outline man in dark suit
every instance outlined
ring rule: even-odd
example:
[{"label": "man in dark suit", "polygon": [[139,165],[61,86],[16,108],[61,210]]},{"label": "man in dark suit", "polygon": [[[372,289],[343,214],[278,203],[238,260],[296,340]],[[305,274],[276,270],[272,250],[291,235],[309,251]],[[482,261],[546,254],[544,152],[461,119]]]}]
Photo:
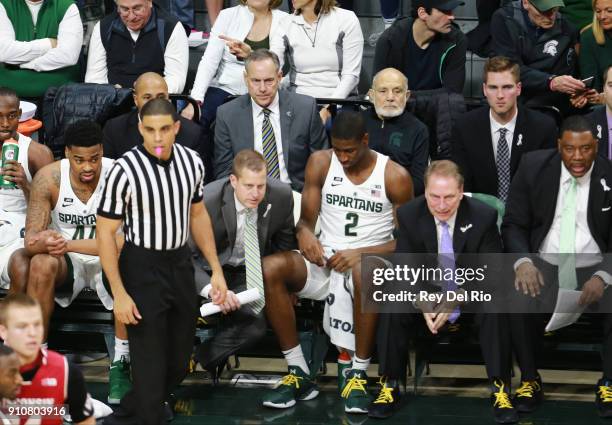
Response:
[{"label": "man in dark suit", "polygon": [[245,62],[245,80],[249,93],[218,107],[215,129],[214,158],[213,166],[216,179],[230,175],[232,158],[242,149],[254,149],[264,155],[268,164],[268,176],[290,184],[294,190],[301,192],[304,184],[304,171],[310,154],[317,150],[327,148],[329,143],[314,100],[310,97],[277,89],[282,77],[278,57],[268,50],[262,49],[252,52]]},{"label": "man in dark suit", "polygon": [[596,401],[601,416],[612,416],[612,336],[611,292],[603,292],[611,282],[609,261],[602,263],[602,257],[612,251],[612,217],[610,210],[612,203],[612,164],[597,154],[597,143],[592,125],[583,117],[574,116],[566,119],[562,125],[557,150],[546,150],[527,154],[523,159],[512,183],[502,228],[504,247],[507,252],[516,253],[519,258],[514,264],[517,300],[543,306],[538,312],[543,314],[516,314],[511,322],[513,346],[521,371],[521,384],[514,399],[515,405],[520,412],[530,412],[536,409],[543,399],[542,382],[537,370],[536,351],[543,334],[544,326],[555,306],[558,290],[562,288],[582,291],[579,304],[595,307],[598,303],[604,329],[603,356],[603,377],[598,383]]},{"label": "man in dark suit", "polygon": [[[447,160],[433,161],[425,172],[425,194],[397,209],[399,232],[395,253],[425,253],[450,255],[458,265],[463,263],[460,257],[465,254],[502,253],[502,245],[497,226],[497,212],[483,203],[463,195],[463,178],[456,164]],[[479,324],[481,346],[492,391],[491,397],[496,422],[509,423],[518,421],[518,416],[509,399],[509,388],[511,369],[510,345],[507,316],[499,314],[485,314],[486,305],[473,306],[477,313],[474,320]],[[381,314],[379,330],[377,335],[382,376],[379,397],[370,405],[369,412],[370,417],[383,418],[390,417],[399,400],[399,383],[406,375],[408,348],[406,335],[415,322],[414,314],[386,314]],[[422,313],[428,329],[436,336],[447,322],[454,322],[463,308],[449,296],[439,303],[431,303],[417,297],[413,306]],[[455,291],[461,293],[464,289],[460,288]],[[391,395],[385,398],[384,393]]]},{"label": "man in dark suit", "polygon": [[612,140],[610,140],[610,136],[612,127],[612,74],[612,67],[608,67],[603,76],[604,82],[603,91],[604,105],[596,107],[593,111],[585,116],[588,119],[592,122],[596,129],[596,136],[598,140],[598,150],[600,155],[608,159],[612,159]]},{"label": "man in dark suit", "polygon": [[452,158],[459,166],[465,179],[465,191],[490,194],[505,202],[511,179],[515,172],[522,156],[525,152],[554,147],[556,142],[556,127],[554,121],[546,115],[518,105],[517,100],[521,92],[520,73],[520,66],[504,57],[489,58],[484,65],[484,76],[483,89],[488,105],[469,112],[458,122],[454,130]]},{"label": "man in dark suit", "polygon": [[[153,72],[148,72],[141,75],[134,83],[134,101],[136,109],[107,121],[104,127],[104,138],[103,145],[105,157],[116,159],[135,146],[142,144],[143,140],[138,130],[139,113],[143,106],[150,100],[157,98],[169,99],[168,88],[163,77]],[[198,125],[191,121],[179,116],[180,124],[180,129],[176,137],[176,142],[197,151],[205,158],[204,151],[205,145],[202,128]]]},{"label": "man in dark suit", "polygon": [[[235,294],[246,289],[248,285],[246,268],[248,255],[247,251],[246,224],[248,211],[257,210],[257,237],[259,244],[259,258],[280,251],[289,251],[297,247],[293,212],[293,195],[290,187],[282,182],[266,179],[266,160],[258,153],[252,150],[243,150],[234,158],[232,173],[229,178],[220,179],[204,186],[204,200],[211,219],[219,260],[222,265],[229,288],[225,303],[220,307],[224,313],[234,312],[222,318],[221,329],[212,339],[201,346],[198,352],[198,359],[204,368],[212,372],[216,366],[224,364],[223,360],[239,349],[256,341],[265,333],[266,327],[265,316],[259,311],[255,313],[250,305],[241,308]],[[197,285],[204,285],[209,279],[208,266],[200,252],[194,251]],[[210,289],[208,285],[200,292],[208,299]]]}]

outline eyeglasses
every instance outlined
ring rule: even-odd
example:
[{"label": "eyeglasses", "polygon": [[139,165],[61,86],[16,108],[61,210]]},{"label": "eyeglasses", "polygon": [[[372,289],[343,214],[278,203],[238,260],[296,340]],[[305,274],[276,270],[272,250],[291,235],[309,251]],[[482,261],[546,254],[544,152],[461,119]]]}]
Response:
[{"label": "eyeglasses", "polygon": [[139,16],[143,15],[146,11],[147,9],[146,5],[138,5],[131,8],[126,7],[122,6],[118,6],[118,12],[120,16],[124,17],[129,16],[130,12],[132,12],[135,16]]}]

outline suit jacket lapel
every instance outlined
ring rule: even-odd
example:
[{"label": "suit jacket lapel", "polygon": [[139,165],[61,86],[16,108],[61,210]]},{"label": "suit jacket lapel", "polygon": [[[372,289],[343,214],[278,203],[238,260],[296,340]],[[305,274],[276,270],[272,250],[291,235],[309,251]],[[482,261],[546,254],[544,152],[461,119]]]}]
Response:
[{"label": "suit jacket lapel", "polygon": [[482,124],[481,128],[473,134],[482,134],[482,147],[475,152],[481,157],[479,162],[480,166],[487,168],[483,174],[490,175],[494,180],[494,184],[497,192],[497,172],[495,158],[493,148],[493,144],[491,132],[490,108],[483,108],[484,118],[480,120],[479,119],[477,124]]},{"label": "suit jacket lapel", "polygon": [[236,154],[243,149],[255,149],[254,131],[253,112],[251,98],[248,94],[243,96],[243,101],[241,106],[243,110],[242,114],[239,116],[243,116],[247,119],[242,120],[243,125],[237,125],[237,131],[240,133],[237,141],[240,148],[233,153]]},{"label": "suit jacket lapel", "polygon": [[230,251],[230,257],[233,250],[236,238],[236,229],[237,223],[236,210],[236,206],[234,198],[234,192],[229,180],[225,185],[223,194],[222,215],[225,226],[228,236]]},{"label": "suit jacket lapel", "polygon": [[[606,106],[600,108],[600,110],[596,112],[596,125],[597,135],[599,138],[599,154],[609,159],[608,156],[609,132],[608,128],[607,119]],[[601,137],[598,136],[601,134]]]},{"label": "suit jacket lapel", "polygon": [[436,226],[434,218],[428,210],[426,214],[421,214],[419,221],[419,228],[423,235],[423,240],[425,244],[426,252],[431,253],[438,253],[438,242]]},{"label": "suit jacket lapel", "polygon": [[[536,195],[536,205],[541,206],[546,210],[543,216],[546,220],[544,228],[549,230],[553,222],[560,186],[561,168],[562,164],[560,155],[557,152],[548,163],[545,170],[540,174],[542,177],[542,183],[538,186],[542,189]],[[542,242],[538,240],[538,244]],[[545,237],[545,233],[542,239]]]},{"label": "suit jacket lapel", "polygon": [[[473,224],[470,222],[467,202],[464,200],[462,200],[458,209],[453,233],[453,249],[456,255],[462,252],[467,239],[467,235],[470,233],[469,226]],[[463,228],[466,231],[462,231]]]},{"label": "suit jacket lapel", "polygon": [[525,130],[525,122],[524,124],[525,117],[524,113],[523,108],[519,107],[517,117],[511,148],[511,176],[515,173],[518,167],[522,152],[527,141],[523,139],[524,135],[523,134]]},{"label": "suit jacket lapel", "polygon": [[274,207],[268,201],[269,189],[268,185],[264,198],[258,207],[258,240],[260,248],[260,255],[263,256],[265,249],[270,221],[271,214],[270,210]]},{"label": "suit jacket lapel", "polygon": [[285,164],[285,165],[289,171],[289,163],[290,151],[289,144],[291,125],[295,113],[292,104],[288,101],[287,96],[283,91],[279,91],[279,107],[281,134],[282,148]]},{"label": "suit jacket lapel", "polygon": [[597,231],[597,227],[595,224],[595,220],[602,208],[606,207],[604,185],[611,188],[612,182],[606,180],[605,175],[602,171],[599,165],[599,161],[596,159],[594,164],[590,182],[589,197],[587,211],[587,220],[589,229],[592,235],[597,242],[601,250],[602,242]]}]

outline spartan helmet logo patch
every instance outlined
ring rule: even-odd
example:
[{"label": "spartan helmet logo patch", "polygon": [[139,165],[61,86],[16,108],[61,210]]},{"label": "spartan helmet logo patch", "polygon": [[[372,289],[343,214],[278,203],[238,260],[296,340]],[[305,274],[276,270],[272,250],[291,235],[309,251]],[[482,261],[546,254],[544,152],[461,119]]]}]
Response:
[{"label": "spartan helmet logo patch", "polygon": [[552,41],[549,41],[545,44],[543,49],[543,53],[548,54],[553,57],[557,55],[558,52],[557,47],[559,43],[559,42],[555,40],[550,40]]}]

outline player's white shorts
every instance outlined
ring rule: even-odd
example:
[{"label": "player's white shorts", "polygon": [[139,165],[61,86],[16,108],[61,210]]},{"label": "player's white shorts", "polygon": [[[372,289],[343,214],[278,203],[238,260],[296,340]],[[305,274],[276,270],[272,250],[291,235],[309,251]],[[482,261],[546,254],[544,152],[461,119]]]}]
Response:
[{"label": "player's white shorts", "polygon": [[[307,278],[306,283],[301,291],[297,293],[298,297],[316,300],[326,300],[323,321],[324,328],[334,345],[355,351],[355,339],[353,313],[353,304],[354,290],[351,270],[340,273],[326,267],[321,267],[304,259],[307,270]],[[331,256],[331,252],[326,252],[327,257]]]},{"label": "player's white shorts", "polygon": [[10,285],[9,271],[9,267],[8,267],[11,256],[15,251],[24,247],[24,238],[18,238],[12,242],[0,248],[0,288],[4,289],[8,289]]},{"label": "player's white shorts", "polygon": [[65,283],[58,287],[55,295],[55,299],[58,304],[63,307],[67,307],[80,293],[84,288],[89,288],[95,291],[106,309],[112,310],[113,306],[113,300],[103,281],[102,270],[98,256],[93,256],[84,254],[68,252],[64,257],[68,266],[68,270]]}]

